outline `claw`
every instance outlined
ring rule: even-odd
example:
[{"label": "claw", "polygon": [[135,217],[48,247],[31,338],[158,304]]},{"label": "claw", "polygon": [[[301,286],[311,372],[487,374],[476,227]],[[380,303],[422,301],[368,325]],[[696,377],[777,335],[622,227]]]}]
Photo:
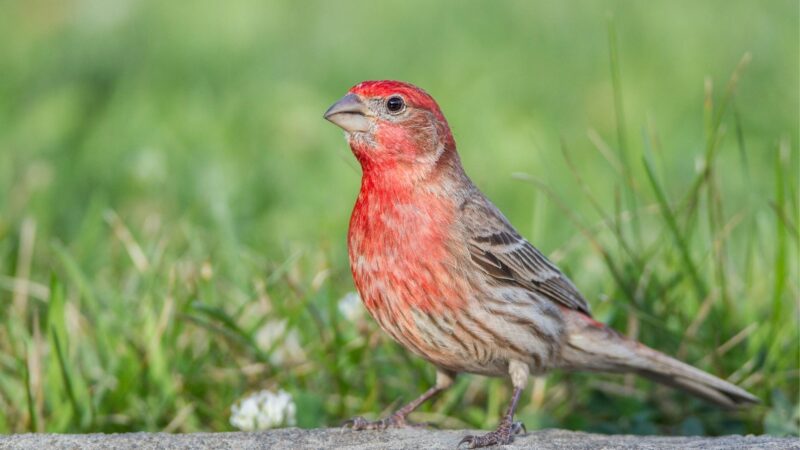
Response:
[{"label": "claw", "polygon": [[365,419],[365,418],[361,416],[357,416],[350,419],[344,421],[341,426],[342,431],[349,429],[355,430],[359,430],[364,429],[369,426],[370,422]]},{"label": "claw", "polygon": [[407,427],[422,428],[430,425],[427,423],[416,424],[406,420],[405,416],[397,414],[395,414],[385,418],[374,421],[370,421],[361,416],[357,416],[342,423],[342,430],[351,429],[355,431],[366,430],[384,430],[388,428],[403,428]]},{"label": "claw", "polygon": [[467,448],[473,448],[472,445],[471,445],[473,441],[475,437],[471,435],[468,435],[463,438],[458,444],[456,448],[459,449],[464,444],[471,444]]},{"label": "claw", "polygon": [[463,444],[468,444],[467,448],[471,449],[496,445],[502,445],[509,444],[514,441],[514,436],[524,430],[527,433],[525,426],[522,422],[514,422],[510,424],[507,423],[502,425],[496,430],[481,436],[477,436],[469,435],[464,437],[456,447],[460,449]]}]

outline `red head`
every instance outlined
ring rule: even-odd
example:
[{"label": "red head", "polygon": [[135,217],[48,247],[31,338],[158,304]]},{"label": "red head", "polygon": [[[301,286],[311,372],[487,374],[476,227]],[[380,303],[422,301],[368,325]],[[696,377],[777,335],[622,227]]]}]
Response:
[{"label": "red head", "polygon": [[362,82],[350,89],[349,93],[328,109],[325,118],[344,129],[351,147],[365,172],[373,170],[387,170],[401,165],[409,172],[429,173],[444,153],[455,153],[455,144],[446,120],[434,99],[422,89],[408,83],[384,80]]}]

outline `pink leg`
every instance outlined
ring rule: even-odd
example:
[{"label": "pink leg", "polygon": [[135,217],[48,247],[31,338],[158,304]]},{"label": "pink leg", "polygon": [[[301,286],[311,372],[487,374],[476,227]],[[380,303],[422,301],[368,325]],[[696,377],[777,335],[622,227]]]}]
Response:
[{"label": "pink leg", "polygon": [[407,416],[426,401],[437,395],[452,385],[455,374],[438,369],[436,385],[428,390],[416,399],[404,406],[388,417],[375,421],[370,421],[360,416],[355,417],[346,421],[342,426],[349,427],[355,430],[383,430],[387,428],[401,428],[411,426],[425,426],[425,424],[414,424],[407,420]]}]

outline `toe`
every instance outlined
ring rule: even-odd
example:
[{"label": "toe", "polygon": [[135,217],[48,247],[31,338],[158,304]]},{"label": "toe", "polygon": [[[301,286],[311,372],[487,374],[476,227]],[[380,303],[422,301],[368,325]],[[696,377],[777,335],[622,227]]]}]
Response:
[{"label": "toe", "polygon": [[369,422],[364,417],[358,416],[353,418],[352,418],[343,422],[342,427],[343,429],[362,430],[368,426]]},{"label": "toe", "polygon": [[467,435],[459,442],[456,448],[458,448],[457,449],[462,447],[462,445],[467,444],[467,448],[474,448],[472,445],[475,438],[475,436],[469,435]]},{"label": "toe", "polygon": [[496,445],[503,445],[512,443],[514,439],[514,435],[523,426],[521,425],[518,427],[499,429],[481,436],[474,436],[470,435],[463,438],[458,444],[457,448],[461,448],[462,445],[467,444],[467,448],[471,449],[491,446]]},{"label": "toe", "polygon": [[422,427],[426,427],[430,424],[425,423],[421,424],[412,423],[406,420],[405,416],[396,414],[386,418],[374,421],[368,420],[361,416],[357,416],[342,423],[342,430],[346,430],[348,429],[356,431],[365,430],[385,430],[389,428]]}]

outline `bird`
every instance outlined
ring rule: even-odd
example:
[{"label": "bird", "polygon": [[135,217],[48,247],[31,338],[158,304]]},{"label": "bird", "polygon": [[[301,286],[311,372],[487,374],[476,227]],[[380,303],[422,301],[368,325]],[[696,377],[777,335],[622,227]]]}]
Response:
[{"label": "bird", "polygon": [[344,425],[357,430],[414,426],[407,415],[452,385],[459,372],[511,379],[513,390],[510,402],[496,429],[483,435],[466,435],[457,445],[473,448],[510,443],[525,427],[514,419],[515,410],[530,376],[546,374],[552,370],[634,373],[690,393],[723,407],[737,407],[759,402],[757,398],[741,388],[633,340],[594,319],[587,301],[564,273],[516,231],[499,209],[480,191],[464,171],[450,127],[433,96],[413,84],[394,80],[361,81],[325,111],[324,118],[343,129],[350,148],[362,168],[361,185],[350,219],[347,237],[349,261],[354,283],[366,309],[384,332],[404,347],[436,367],[436,384],[410,403],[383,419],[372,421],[356,416]]}]

